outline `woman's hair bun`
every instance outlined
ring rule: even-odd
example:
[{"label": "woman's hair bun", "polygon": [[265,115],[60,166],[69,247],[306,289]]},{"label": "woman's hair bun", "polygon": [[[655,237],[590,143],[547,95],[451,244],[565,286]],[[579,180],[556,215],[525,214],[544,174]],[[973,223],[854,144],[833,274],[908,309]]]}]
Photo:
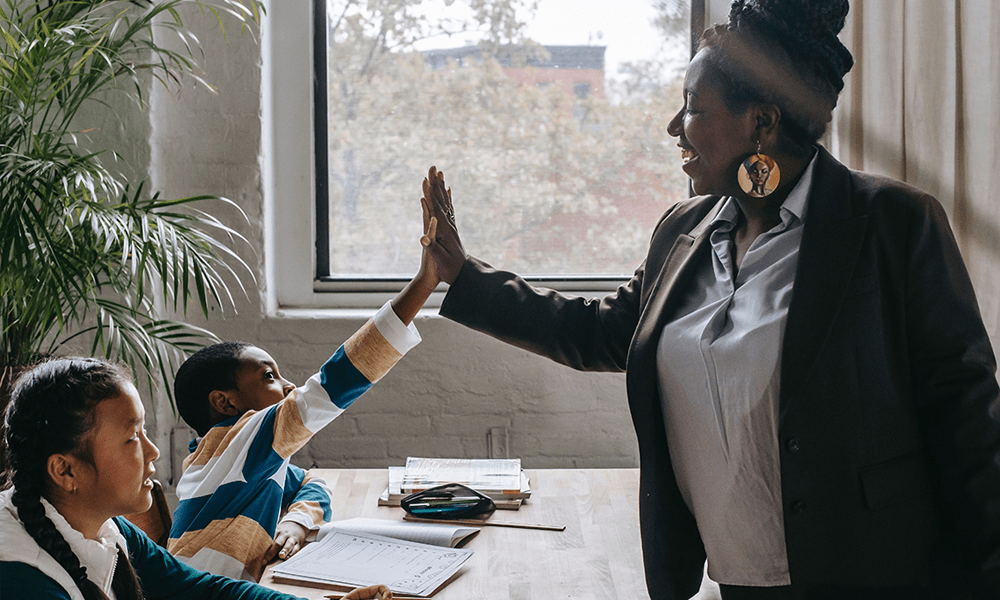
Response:
[{"label": "woman's hair bun", "polygon": [[849,0],[732,0],[728,29],[738,31],[755,31],[782,46],[790,56],[796,57],[818,76],[826,80],[838,93],[843,87],[843,78],[853,65],[853,58],[837,36],[844,27],[849,9]]}]

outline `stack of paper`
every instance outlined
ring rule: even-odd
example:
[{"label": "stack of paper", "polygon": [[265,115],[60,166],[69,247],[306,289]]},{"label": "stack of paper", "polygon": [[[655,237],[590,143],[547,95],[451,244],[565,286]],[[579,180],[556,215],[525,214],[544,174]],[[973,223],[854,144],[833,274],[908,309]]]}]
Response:
[{"label": "stack of paper", "polygon": [[524,499],[530,496],[528,481],[521,468],[520,459],[468,459],[408,457],[401,484],[401,492],[412,493],[447,483],[460,483],[476,490],[496,500],[507,500]]},{"label": "stack of paper", "polygon": [[439,546],[397,539],[380,535],[357,533],[327,526],[320,540],[308,545],[290,559],[275,566],[272,573],[274,582],[326,586],[342,588],[386,584],[394,594],[426,597],[443,585],[473,554],[472,550]]},{"label": "stack of paper", "polygon": [[[399,466],[389,466],[388,471],[388,485],[379,498],[378,506],[400,506],[400,500],[409,494],[402,491],[402,485],[405,467]],[[519,509],[523,499],[530,497],[531,492],[529,479],[522,469],[520,476],[520,490],[517,497],[510,497],[491,492],[482,492],[492,498],[498,509],[515,510]]]}]

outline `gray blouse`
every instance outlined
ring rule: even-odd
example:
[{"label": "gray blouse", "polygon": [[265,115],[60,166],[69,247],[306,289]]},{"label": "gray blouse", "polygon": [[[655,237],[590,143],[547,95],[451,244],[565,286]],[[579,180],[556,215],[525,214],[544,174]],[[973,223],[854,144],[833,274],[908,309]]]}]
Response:
[{"label": "gray blouse", "polygon": [[682,496],[695,517],[708,557],[709,576],[718,583],[747,586],[774,586],[790,584],[784,539],[777,424],[782,339],[793,287],[809,190],[812,184],[815,156],[779,211],[782,222],[753,241],[737,271],[734,266],[735,248],[731,235],[738,222],[740,209],[733,198],[726,198],[710,233],[711,250],[697,267],[689,290],[660,336],[657,355],[658,381],[671,460]]}]

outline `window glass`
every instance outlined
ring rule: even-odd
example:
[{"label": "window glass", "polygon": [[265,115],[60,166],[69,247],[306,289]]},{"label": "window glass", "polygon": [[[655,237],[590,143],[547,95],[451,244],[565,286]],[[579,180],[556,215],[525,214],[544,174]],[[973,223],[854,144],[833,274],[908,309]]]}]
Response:
[{"label": "window glass", "polygon": [[689,55],[689,15],[686,0],[328,0],[329,275],[336,277],[410,276],[419,265],[420,183],[431,164],[443,171],[453,192],[458,225],[467,251],[499,267],[529,276],[629,275],[643,259],[652,227],[668,207],[687,195],[687,180],[680,168],[679,151],[665,129],[680,104],[683,70]]}]

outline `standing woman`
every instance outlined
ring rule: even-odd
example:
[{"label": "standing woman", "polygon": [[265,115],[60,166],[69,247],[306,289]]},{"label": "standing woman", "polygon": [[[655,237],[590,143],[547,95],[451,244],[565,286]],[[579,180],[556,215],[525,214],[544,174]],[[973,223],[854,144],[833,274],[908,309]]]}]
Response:
[{"label": "standing woman", "polygon": [[[593,301],[533,288],[520,278],[465,255],[455,224],[450,192],[434,168],[424,186],[427,218],[438,217],[439,228],[426,241],[449,288],[440,313],[460,323],[579,370],[624,371],[640,459],[640,522],[647,586],[652,599],[686,599],[697,592],[707,556],[709,576],[720,584],[723,599],[1000,599],[1000,403],[995,360],[965,267],[942,208],[935,199],[898,181],[849,170],[818,145],[854,59],[837,38],[848,14],[847,0],[734,0],[727,25],[708,29],[685,77],[683,105],[670,124],[697,197],[675,204],[656,225],[645,261],[616,293]],[[754,155],[765,155],[775,164],[762,198],[741,187],[740,167]]]},{"label": "standing woman", "polygon": [[[12,488],[0,493],[0,597],[7,599],[127,600],[149,598],[293,599],[289,596],[255,584],[198,571],[178,561],[120,515],[146,511],[151,505],[153,462],[160,454],[144,430],[144,409],[129,375],[113,364],[90,358],[65,358],[45,362],[25,373],[16,383],[5,417],[5,438]],[[388,589],[375,587],[352,591],[350,599],[372,598],[379,588],[389,599]]]}]

